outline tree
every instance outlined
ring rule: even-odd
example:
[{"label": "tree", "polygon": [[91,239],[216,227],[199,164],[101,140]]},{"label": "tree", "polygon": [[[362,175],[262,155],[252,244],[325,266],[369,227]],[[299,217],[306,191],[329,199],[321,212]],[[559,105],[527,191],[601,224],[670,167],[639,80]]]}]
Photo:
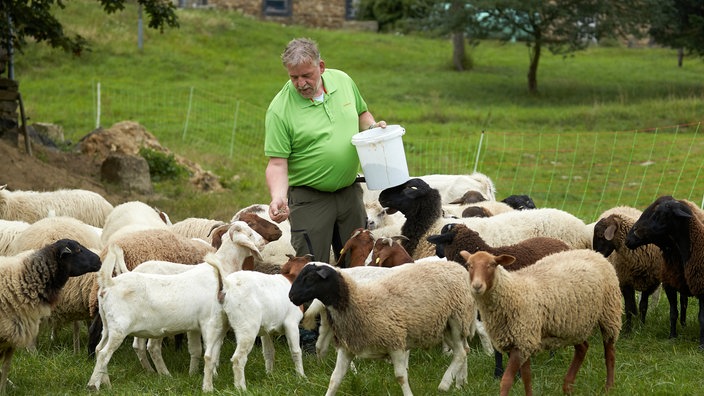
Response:
[{"label": "tree", "polygon": [[[54,48],[60,48],[67,52],[79,55],[86,48],[87,42],[81,35],[69,36],[64,32],[62,24],[52,14],[54,7],[66,8],[63,0],[0,0],[2,7],[0,14],[0,39],[3,49],[21,52],[26,43],[26,38],[31,38],[38,42],[44,42]],[[178,27],[178,23],[174,4],[168,0],[136,0],[143,7],[149,18],[148,27],[163,31],[166,26]],[[125,0],[98,0],[105,12],[110,14],[124,9]]]},{"label": "tree", "polygon": [[523,40],[529,48],[528,91],[537,94],[538,86],[537,81],[538,67],[543,48],[546,47],[554,54],[566,55],[586,48],[591,43],[606,37],[624,37],[630,34],[640,35],[648,18],[649,4],[651,0],[533,0],[477,0],[466,3],[465,9],[472,12],[466,23],[470,36],[478,38],[493,37],[503,40]]},{"label": "tree", "polygon": [[681,67],[685,50],[704,57],[704,3],[700,0],[664,0],[656,3],[652,16],[649,32],[655,42],[678,50],[678,66]]}]

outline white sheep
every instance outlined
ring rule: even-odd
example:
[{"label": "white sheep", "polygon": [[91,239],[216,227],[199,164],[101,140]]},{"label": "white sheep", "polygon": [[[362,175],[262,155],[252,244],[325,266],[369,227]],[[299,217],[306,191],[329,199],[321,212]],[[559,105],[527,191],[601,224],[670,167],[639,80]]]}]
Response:
[{"label": "white sheep", "polygon": [[206,257],[206,262],[216,268],[222,284],[221,300],[230,325],[234,331],[237,342],[236,349],[231,359],[234,378],[234,384],[237,389],[246,390],[245,371],[246,363],[257,336],[260,337],[267,375],[273,371],[275,350],[272,335],[285,334],[296,373],[305,379],[298,327],[303,315],[302,308],[295,305],[289,300],[288,295],[293,281],[308,260],[294,262],[292,258],[282,266],[282,274],[266,274],[254,271],[241,271],[228,274],[223,268],[221,261],[217,256],[211,254]]},{"label": "white sheep", "polygon": [[562,240],[574,249],[589,248],[592,244],[592,235],[588,233],[587,227],[582,220],[567,212],[551,208],[512,211],[485,218],[471,217],[473,218],[448,219],[442,217],[442,205],[439,192],[420,179],[414,178],[401,185],[383,190],[379,198],[380,203],[390,211],[398,210],[405,215],[406,220],[402,228],[402,235],[409,239],[401,242],[414,259],[435,255],[435,246],[426,239],[430,235],[440,234],[443,226],[449,223],[462,223],[479,233],[486,243],[493,246],[511,245],[532,237],[550,237]]},{"label": "white sheep", "polygon": [[322,263],[310,263],[305,266],[292,285],[288,296],[296,306],[317,298],[324,304],[331,319],[331,327],[337,341],[337,360],[326,395],[330,396],[336,393],[353,357],[379,358],[390,357],[394,367],[395,375],[405,396],[412,394],[407,375],[408,348],[427,348],[445,341],[453,351],[453,358],[439,385],[439,390],[448,390],[454,380],[457,387],[464,385],[467,379],[467,337],[473,333],[476,312],[470,292],[466,271],[455,263],[444,261],[422,263],[411,263],[389,269],[393,274],[365,284],[359,283],[335,267]]},{"label": "white sheep", "polygon": [[[116,244],[111,244],[98,276],[100,288],[99,306],[103,327],[102,337],[96,349],[96,364],[88,384],[88,388],[97,389],[103,384],[110,384],[107,366],[113,353],[128,335],[146,338],[159,338],[186,332],[192,341],[202,335],[205,346],[203,392],[213,391],[213,379],[221,347],[227,328],[227,318],[218,300],[218,295],[221,286],[217,273],[211,265],[205,263],[194,266],[191,270],[173,275],[165,275],[129,272],[112,277],[114,267],[121,265],[122,249]],[[258,254],[258,246],[263,246],[265,240],[243,222],[235,222],[227,233],[237,251],[237,264],[241,265],[245,257]],[[191,370],[195,360],[191,356]]]},{"label": "white sheep", "polygon": [[455,175],[441,174],[431,174],[418,177],[440,192],[443,203],[449,203],[460,198],[469,191],[479,191],[486,200],[492,201],[496,201],[496,190],[493,181],[485,174],[478,172],[474,172],[470,174],[459,174]]},{"label": "white sheep", "polygon": [[105,220],[114,207],[104,197],[97,193],[91,191],[79,189],[65,189],[53,191],[26,191],[18,190],[10,191],[6,189],[6,185],[1,185],[0,190],[0,219],[25,221],[29,223],[33,223],[47,216],[52,211],[59,216],[71,216],[96,227],[103,227]]},{"label": "white sheep", "polygon": [[218,220],[203,218],[190,217],[172,224],[171,230],[181,235],[191,238],[199,238],[209,243],[212,241],[211,234],[213,229],[226,224],[225,222]]},{"label": "white sheep", "polygon": [[454,217],[458,218],[467,217],[483,217],[472,213],[473,208],[478,210],[475,212],[482,212],[486,215],[482,216],[487,217],[516,210],[504,202],[487,200],[469,204],[443,204],[442,206],[443,212],[445,217]]},{"label": "white sheep", "polygon": [[0,256],[6,256],[10,255],[8,251],[9,246],[15,241],[24,230],[30,226],[30,223],[24,221],[10,220],[4,220],[0,219]]},{"label": "white sheep", "polygon": [[56,303],[61,290],[68,278],[99,270],[101,263],[97,255],[73,240],[63,239],[36,250],[24,252],[16,256],[0,257],[0,331],[0,394],[4,393],[8,378],[12,357],[16,349],[26,347],[34,341],[38,333],[41,320],[50,314],[51,306]]},{"label": "white sheep", "polygon": [[[626,235],[643,212],[638,209],[626,206],[619,206],[603,212],[594,226],[593,249],[602,254],[611,262],[616,271],[625,303],[625,315],[624,332],[629,333],[632,327],[632,316],[636,316],[644,324],[648,308],[648,298],[659,288],[661,281],[660,277],[665,265],[664,260],[658,247],[652,244],[648,244],[631,251],[625,244]],[[640,305],[636,308],[636,291],[641,291]]]},{"label": "white sheep", "polygon": [[132,232],[148,229],[167,229],[168,226],[158,211],[145,203],[138,201],[130,201],[115,206],[105,220],[101,237],[102,245],[106,246],[115,239],[122,235]]},{"label": "white sheep", "polygon": [[460,253],[466,261],[470,277],[471,289],[483,322],[497,350],[509,354],[509,360],[501,381],[500,391],[503,396],[508,394],[519,368],[522,378],[526,395],[532,394],[530,362],[530,357],[541,350],[549,350],[566,346],[574,346],[575,354],[563,383],[563,393],[570,393],[577,373],[588,349],[587,341],[597,327],[601,329],[606,367],[606,391],[614,384],[615,344],[621,330],[621,295],[615,270],[611,264],[600,254],[589,249],[580,249],[560,252],[544,257],[534,264],[513,272],[508,271],[502,266],[509,265],[514,261],[514,257],[509,255],[496,256],[483,250],[470,255],[466,250]]}]

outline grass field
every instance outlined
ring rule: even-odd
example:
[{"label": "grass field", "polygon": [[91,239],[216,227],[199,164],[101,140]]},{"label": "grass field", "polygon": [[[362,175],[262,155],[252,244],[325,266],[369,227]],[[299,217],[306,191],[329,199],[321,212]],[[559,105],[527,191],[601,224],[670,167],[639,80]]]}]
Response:
[{"label": "grass field", "polygon": [[[220,176],[229,190],[205,195],[179,183],[155,183],[160,197],[148,202],[168,212],[175,221],[191,216],[229,219],[236,210],[251,203],[269,202],[263,172],[266,161],[261,148],[263,111],[287,77],[278,56],[289,39],[304,35],[318,40],[328,67],[344,69],[355,79],[377,118],[407,127],[404,141],[412,173],[455,172],[473,167],[482,131],[486,131],[478,169],[493,178],[500,195],[529,192],[540,206],[562,207],[588,221],[615,203],[644,206],[658,194],[673,192],[698,202],[704,194],[702,167],[704,144],[700,123],[704,118],[704,65],[700,59],[686,58],[684,68],[676,68],[676,51],[659,48],[594,47],[566,58],[543,55],[538,73],[539,95],[527,95],[528,52],[525,45],[484,42],[470,50],[476,69],[461,74],[451,70],[451,42],[423,37],[314,29],[259,22],[236,13],[212,10],[179,10],[181,28],[160,33],[146,30],[144,50],[137,50],[137,12],[133,2],[117,15],[105,16],[94,1],[76,0],[59,13],[68,31],[82,34],[92,42],[92,50],[77,58],[32,43],[16,59],[16,74],[31,122],[50,122],[62,125],[68,138],[75,141],[95,128],[95,83],[120,92],[107,107],[115,110],[104,115],[104,125],[128,119],[139,121],[173,151],[197,161]],[[615,395],[699,395],[704,387],[704,357],[698,347],[697,302],[690,302],[689,324],[676,340],[668,340],[668,306],[664,294],[644,325],[618,341]],[[53,342],[43,334],[37,354],[21,351],[16,354],[10,376],[16,387],[9,390],[10,395],[83,394],[94,363],[86,355],[72,355],[68,328]],[[168,378],[144,373],[127,341],[110,362],[113,390],[101,390],[101,394],[198,394],[202,375],[187,377],[187,351],[165,347],[165,359],[174,377]],[[304,358],[307,380],[296,378],[283,340],[277,344],[276,372],[265,376],[260,349],[253,350],[246,370],[250,395],[323,395],[335,362],[333,355],[320,362],[308,354]],[[182,140],[184,108],[160,99],[137,101],[147,93],[173,100],[194,88],[216,102],[232,107],[238,100],[253,126],[243,132],[252,142],[239,148],[244,154],[230,158],[223,146],[232,127],[231,122],[205,118],[198,126],[214,136],[208,141]],[[357,375],[348,374],[339,393],[343,395],[400,395],[390,364],[360,360]],[[449,360],[437,350],[412,352],[409,375],[412,389],[419,395],[438,394],[436,388]],[[572,351],[539,354],[533,361],[534,392],[538,395],[559,394]],[[474,348],[469,358],[469,385],[448,395],[497,394],[499,383],[491,377],[493,359]],[[575,385],[576,395],[601,394],[605,375],[602,344],[598,335],[591,340],[591,348]],[[215,394],[235,394],[229,362],[235,343],[230,339],[223,350]],[[510,394],[522,394],[522,384],[518,381]],[[120,97],[132,106],[117,104]]]}]

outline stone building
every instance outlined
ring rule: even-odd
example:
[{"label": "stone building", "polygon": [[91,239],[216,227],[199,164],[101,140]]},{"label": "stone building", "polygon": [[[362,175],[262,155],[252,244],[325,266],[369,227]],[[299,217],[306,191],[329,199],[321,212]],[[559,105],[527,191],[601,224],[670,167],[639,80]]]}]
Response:
[{"label": "stone building", "polygon": [[199,0],[208,4],[201,4],[223,9],[232,9],[240,11],[244,14],[268,21],[274,21],[286,24],[293,24],[311,27],[329,28],[334,29],[345,28],[376,31],[379,27],[375,21],[356,21],[356,14],[359,0]]}]

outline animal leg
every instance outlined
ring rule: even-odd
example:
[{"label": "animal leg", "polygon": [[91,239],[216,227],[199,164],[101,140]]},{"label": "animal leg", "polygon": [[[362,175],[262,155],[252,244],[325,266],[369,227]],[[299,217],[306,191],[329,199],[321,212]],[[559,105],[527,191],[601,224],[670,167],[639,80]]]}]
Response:
[{"label": "animal leg", "polygon": [[285,322],[284,329],[289,349],[296,372],[302,377],[306,377],[304,372],[302,360],[302,351],[300,345],[300,336],[298,326],[296,323],[290,324]]},{"label": "animal leg", "polygon": [[262,351],[265,361],[265,370],[267,374],[271,374],[273,372],[275,359],[275,349],[272,338],[268,333],[264,335],[260,336],[262,347]]},{"label": "animal leg", "polygon": [[563,386],[563,393],[571,393],[576,376],[582,364],[587,352],[589,346],[587,341],[585,341],[581,344],[574,345],[575,351],[573,359],[566,375],[564,379]]},{"label": "animal leg", "polygon": [[0,361],[2,362],[2,366],[0,368],[0,394],[5,394],[6,385],[9,381],[8,378],[11,364],[11,360],[14,353],[14,348],[10,347],[0,354]]},{"label": "animal leg", "polygon": [[669,305],[669,311],[670,331],[669,338],[677,338],[677,327],[678,311],[677,298],[678,292],[672,287],[663,285]]},{"label": "animal leg", "polygon": [[171,376],[167,368],[163,359],[162,352],[162,346],[163,338],[150,338],[147,342],[147,349],[157,372],[161,375]]},{"label": "animal leg", "polygon": [[650,295],[653,295],[658,289],[660,285],[656,285],[646,290],[641,293],[641,298],[639,304],[639,309],[640,319],[642,323],[645,323],[645,320],[648,308]]},{"label": "animal leg", "polygon": [[141,365],[146,371],[150,373],[154,373],[155,371],[148,359],[147,352],[147,339],[144,338],[134,337],[133,341],[132,346],[136,354]]},{"label": "animal leg", "polygon": [[494,357],[495,363],[494,374],[494,378],[500,378],[502,377],[504,373],[503,362],[503,357],[502,353],[496,350],[494,350]]},{"label": "animal leg", "polygon": [[[519,350],[514,348],[509,353],[509,359],[505,370],[501,379],[500,386],[500,396],[508,396],[510,390],[514,382],[515,377],[521,365],[521,354]],[[524,387],[526,383],[526,379],[524,377]],[[526,395],[528,395],[528,390],[526,387]],[[530,379],[527,380],[530,382]]]},{"label": "animal leg", "polygon": [[680,323],[682,327],[686,327],[686,314],[688,306],[688,296],[680,294]]},{"label": "animal leg", "polygon": [[632,317],[637,315],[637,311],[635,295],[635,291],[633,287],[624,285],[620,288],[624,298],[625,306],[625,316],[624,333],[630,333],[632,328]]},{"label": "animal leg", "polygon": [[704,306],[701,304],[704,304],[704,295],[697,296],[699,303],[698,321],[699,323],[699,349],[704,351]]},{"label": "animal leg", "polygon": [[612,387],[614,383],[615,373],[615,344],[613,338],[608,340],[604,340],[604,354],[606,366],[606,372],[607,376],[606,380],[605,391],[607,391]]},{"label": "animal leg", "polygon": [[[452,360],[443,377],[438,387],[439,391],[448,391],[452,382],[454,376],[456,387],[459,388],[465,384],[467,380],[466,366],[463,366],[463,361],[466,362],[467,358],[467,353],[465,348],[466,338],[460,336],[458,331],[451,331],[455,337],[445,337],[445,344],[450,347],[452,354]],[[462,373],[462,368],[466,369]]]},{"label": "animal leg", "polygon": [[203,349],[202,344],[201,335],[199,331],[191,331],[187,333],[188,345],[188,349],[190,357],[189,368],[189,375],[194,375],[198,372],[200,360],[203,353]]},{"label": "animal leg", "polygon": [[[125,335],[117,334],[112,330],[107,337],[107,341],[105,341],[105,334],[96,349],[96,363],[93,372],[89,381],[88,386],[91,389],[99,390],[101,384],[105,384],[107,386],[111,386],[107,370],[107,366],[113,354],[123,342]],[[104,327],[103,332],[108,334],[107,327]]]},{"label": "animal leg", "polygon": [[[404,396],[411,396],[413,395],[409,385],[407,367],[407,356],[405,350],[396,350],[388,352],[390,356],[394,369],[395,377],[401,388]],[[451,377],[449,381],[451,383]],[[447,387],[449,389],[449,383]],[[446,376],[448,375],[446,371]]]},{"label": "animal leg", "polygon": [[[247,336],[242,333],[236,334],[237,344],[236,349],[231,358],[232,367],[234,379],[234,386],[239,389],[246,390],[245,374],[244,370],[248,359],[248,355],[253,347],[256,334]],[[264,339],[262,339],[262,343],[265,343]],[[270,365],[267,361],[266,366]],[[264,359],[267,359],[266,355]]]},{"label": "animal leg", "polygon": [[353,357],[353,354],[348,350],[342,347],[337,347],[337,351],[336,364],[330,379],[328,388],[326,392],[326,396],[334,396],[336,393],[349,367]]},{"label": "animal leg", "polygon": [[522,378],[524,385],[525,396],[532,396],[532,384],[531,363],[529,358],[520,366],[520,374]]}]

